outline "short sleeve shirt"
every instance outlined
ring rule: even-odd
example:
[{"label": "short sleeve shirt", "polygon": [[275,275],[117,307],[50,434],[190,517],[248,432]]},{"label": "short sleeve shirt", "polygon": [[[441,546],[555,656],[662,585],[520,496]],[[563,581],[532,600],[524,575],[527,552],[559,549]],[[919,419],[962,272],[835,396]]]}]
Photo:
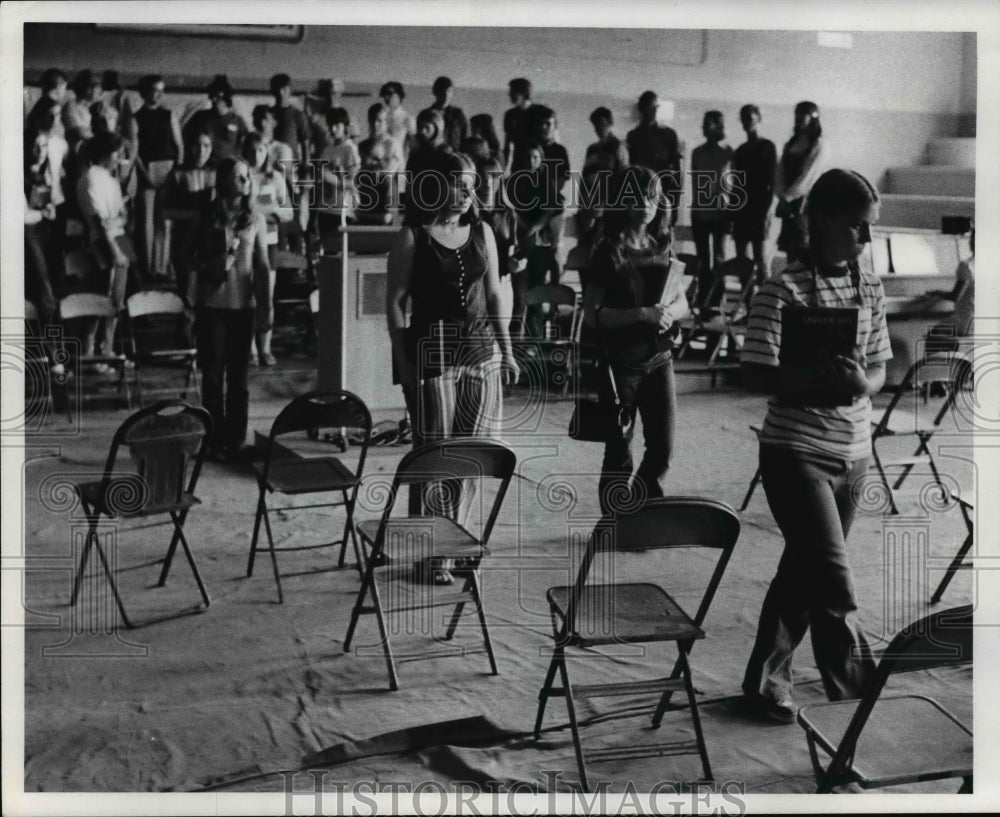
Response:
[{"label": "short sleeve shirt", "polygon": [[[782,308],[786,306],[860,307],[854,355],[863,368],[887,361],[892,357],[885,315],[885,298],[880,278],[862,271],[855,291],[852,275],[829,277],[814,275],[812,268],[796,263],[771,278],[762,285],[752,302],[747,333],[741,355],[742,362],[777,367],[781,348]],[[760,438],[763,444],[821,454],[849,461],[864,459],[871,454],[871,399],[866,396],[857,398],[848,406],[825,407],[789,405],[775,398],[771,399]]]}]

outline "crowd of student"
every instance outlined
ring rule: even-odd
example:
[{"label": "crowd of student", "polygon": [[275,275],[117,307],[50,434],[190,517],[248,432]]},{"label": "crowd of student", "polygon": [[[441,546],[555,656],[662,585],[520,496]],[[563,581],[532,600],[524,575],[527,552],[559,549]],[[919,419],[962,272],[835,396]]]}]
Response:
[{"label": "crowd of student", "polygon": [[[142,106],[132,111],[111,76],[82,71],[71,83],[54,68],[41,77],[42,97],[27,116],[25,139],[26,291],[45,322],[53,321],[70,220],[83,222],[99,273],[94,283],[120,311],[131,279],[153,282],[168,276],[195,313],[194,327],[203,379],[202,401],[213,417],[213,457],[238,456],[246,437],[251,348],[262,365],[274,364],[270,346],[277,249],[307,246],[348,217],[362,223],[404,222],[389,257],[386,308],[395,374],[410,410],[415,444],[451,436],[499,436],[503,386],[520,375],[511,339],[527,288],[559,277],[558,259],[571,165],[551,107],[534,103],[529,80],[513,79],[501,139],[489,114],[469,116],[453,102],[453,82],[441,76],[433,84],[434,104],[414,117],[403,107],[405,92],[400,82],[386,82],[368,113],[369,136],[355,145],[348,111],[333,104],[294,107],[290,77],[277,74],[269,84],[275,103],[254,107],[250,128],[233,109],[233,89],[223,75],[208,84],[209,105],[182,124],[163,102],[164,80],[154,74],[139,81]],[[874,668],[870,650],[852,615],[856,607],[844,543],[853,519],[850,483],[868,467],[871,396],[881,388],[890,351],[881,282],[857,264],[880,209],[878,192],[854,171],[824,169],[826,153],[817,105],[804,101],[795,108],[794,133],[781,151],[757,134],[761,110],[748,104],[739,113],[747,140],[735,150],[725,144],[725,120],[720,110],[703,115],[704,142],[690,153],[691,225],[702,272],[698,309],[712,309],[711,285],[730,231],[741,256],[751,252],[759,274],[765,269],[764,246],[774,205],[789,266],[762,285],[751,307],[742,363],[747,387],[774,395],[760,436],[763,485],[786,547],[767,596],[743,685],[747,698],[776,721],[793,720],[791,657],[810,625],[817,662],[829,698],[857,697]],[[577,217],[577,241],[592,251],[583,286],[584,320],[601,337],[612,389],[621,419],[606,440],[599,488],[602,513],[612,515],[662,493],[673,445],[675,406],[671,331],[690,309],[686,295],[651,299],[646,274],[672,263],[671,241],[682,199],[685,150],[675,131],[657,121],[657,94],[647,90],[637,101],[641,122],[620,140],[610,110],[599,106],[590,117],[597,139],[585,152]],[[783,323],[795,309],[855,309],[857,333],[849,351],[795,367],[781,359]],[[971,265],[948,297],[964,299],[961,315],[971,320]],[[635,417],[641,415],[646,451],[634,474],[631,447]],[[421,346],[451,338],[453,356],[422,360]],[[441,510],[456,516],[472,497],[456,489]],[[103,352],[114,352],[115,319],[104,324]],[[84,341],[85,356],[97,349],[96,325]],[[502,304],[504,277],[514,304]],[[433,580],[451,582],[445,568]]]}]

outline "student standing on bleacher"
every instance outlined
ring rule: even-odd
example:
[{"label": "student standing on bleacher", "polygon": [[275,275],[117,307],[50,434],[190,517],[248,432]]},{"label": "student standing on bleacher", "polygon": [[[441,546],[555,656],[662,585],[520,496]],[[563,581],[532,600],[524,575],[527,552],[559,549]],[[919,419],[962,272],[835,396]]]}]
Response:
[{"label": "student standing on bleacher", "polygon": [[297,160],[307,160],[310,156],[309,126],[304,112],[291,104],[292,90],[290,77],[284,73],[274,75],[270,81],[270,90],[276,102],[270,109],[275,121],[273,138],[291,148]]},{"label": "student standing on bleacher", "polygon": [[528,115],[531,107],[532,86],[530,80],[518,77],[509,82],[509,97],[512,107],[505,112],[503,126],[505,138],[504,145],[504,162],[512,173],[527,167],[526,150],[530,139]]},{"label": "student standing on bleacher", "polygon": [[451,79],[446,76],[439,76],[431,88],[436,101],[429,107],[442,113],[444,121],[444,141],[456,152],[460,150],[462,143],[468,135],[468,129],[469,125],[464,111],[459,107],[451,104],[454,92],[454,87]]},{"label": "student standing on bleacher", "polygon": [[790,264],[800,259],[808,249],[803,208],[806,198],[813,184],[825,169],[828,151],[822,132],[819,108],[815,103],[804,101],[796,105],[793,137],[785,144],[776,176],[776,193],[779,200],[774,214],[782,221],[781,231],[777,240],[777,248],[786,253],[786,261]]},{"label": "student standing on bleacher", "polygon": [[742,206],[732,211],[733,233],[737,257],[748,257],[747,250],[751,247],[758,281],[762,282],[767,276],[764,245],[770,225],[770,215],[773,203],[775,178],[777,167],[777,155],[774,143],[759,136],[757,130],[762,117],[759,108],[751,104],[742,106],[740,113],[741,123],[747,137],[746,141],[735,150],[732,162],[732,169],[740,174],[736,182],[742,185]]},{"label": "student standing on bleacher", "polygon": [[213,152],[217,159],[239,156],[242,144],[248,130],[245,122],[233,109],[233,97],[235,92],[226,75],[217,75],[207,87],[206,91],[211,104],[210,108],[197,111],[190,118],[184,128],[186,139],[186,134],[204,130],[211,134],[213,142]]},{"label": "student standing on bleacher", "polygon": [[662,189],[669,205],[669,212],[660,210],[650,228],[653,235],[661,233],[660,222],[665,215],[670,218],[669,226],[675,226],[678,217],[680,198],[683,187],[683,145],[673,129],[657,122],[659,103],[657,94],[648,89],[640,95],[637,106],[641,119],[640,124],[628,133],[626,138],[630,165],[646,167],[658,174]]},{"label": "student standing on bleacher", "polygon": [[[870,225],[878,219],[879,194],[865,178],[852,171],[834,169],[820,176],[807,198],[808,253],[762,285],[752,303],[742,358],[743,382],[750,390],[772,394],[760,438],[760,474],[770,508],[784,538],[784,551],[764,600],[755,643],[744,674],[743,689],[749,704],[762,715],[780,722],[793,723],[797,712],[793,700],[792,657],[808,628],[811,632],[813,650],[828,700],[858,699],[875,668],[868,643],[852,617],[857,608],[845,543],[855,514],[854,484],[866,473],[871,456],[871,396],[880,390],[885,380],[885,362],[891,357],[882,284],[877,276],[860,270],[857,262],[870,238]],[[809,366],[791,366],[781,362],[783,325],[795,309],[816,307],[856,308],[857,330],[852,355],[828,356]],[[843,405],[831,405],[814,395],[818,388],[835,393]]]},{"label": "student standing on bleacher", "polygon": [[699,305],[704,309],[718,306],[723,294],[721,282],[716,286],[715,271],[724,258],[724,246],[730,218],[726,188],[733,152],[729,145],[724,144],[725,134],[723,113],[713,110],[705,113],[703,119],[703,132],[706,142],[693,149],[691,159],[692,201],[690,210],[691,222],[699,265]]}]

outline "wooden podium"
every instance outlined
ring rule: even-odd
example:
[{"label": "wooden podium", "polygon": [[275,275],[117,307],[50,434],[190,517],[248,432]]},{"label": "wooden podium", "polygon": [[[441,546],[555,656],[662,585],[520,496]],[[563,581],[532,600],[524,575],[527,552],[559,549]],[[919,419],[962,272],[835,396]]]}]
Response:
[{"label": "wooden podium", "polygon": [[342,226],[339,231],[341,240],[338,254],[322,255],[317,268],[317,281],[319,294],[318,337],[318,384],[320,388],[341,388],[357,394],[373,412],[402,412],[405,408],[401,387],[392,383],[392,357],[385,313],[388,252],[399,226]]}]

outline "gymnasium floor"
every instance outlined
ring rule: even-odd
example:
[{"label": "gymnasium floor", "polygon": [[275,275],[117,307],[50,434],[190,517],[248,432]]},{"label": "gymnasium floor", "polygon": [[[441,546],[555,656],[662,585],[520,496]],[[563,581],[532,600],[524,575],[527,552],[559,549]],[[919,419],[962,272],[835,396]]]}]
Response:
[{"label": "gymnasium floor", "polygon": [[[525,785],[537,791],[569,791],[578,780],[564,702],[550,701],[541,742],[530,736],[552,639],[544,591],[575,574],[579,540],[595,523],[600,445],[570,441],[565,434],[572,403],[517,389],[507,400],[505,439],[518,452],[519,467],[481,574],[500,675],[491,677],[473,614],[466,614],[453,642],[441,641],[443,614],[399,621],[392,637],[399,661],[400,691],[390,693],[373,616],[365,616],[351,655],[342,646],[359,581],[352,564],[338,570],[330,549],[283,555],[285,603],[279,606],[267,558],[259,558],[253,578],[245,576],[257,489],[250,467],[207,463],[186,529],[213,602],[204,612],[176,617],[199,602],[192,576],[179,558],[165,588],[154,588],[170,532],[164,526],[116,531],[113,550],[124,600],[134,620],[152,622],[131,631],[117,628],[114,606],[94,567],[79,611],[68,607],[75,544],[82,535],[82,519],[60,486],[100,469],[124,408],[95,406],[82,411],[78,433],[63,435],[59,417],[26,441],[24,552],[35,569],[25,572],[25,790],[45,792],[282,791],[289,770],[328,769],[327,783],[377,781]],[[748,793],[810,792],[814,782],[801,728],[763,722],[741,708],[739,686],[765,592],[782,545],[760,489],[742,514],[741,537],[691,660],[716,781],[731,781]],[[885,517],[877,490],[868,491],[849,541],[862,625],[878,647],[905,623],[927,613],[929,595],[966,530],[957,506],[935,504],[928,470],[918,468],[897,494],[901,515]],[[705,375],[680,375],[676,444],[667,493],[711,497],[739,506],[756,464],[756,443],[747,426],[763,417],[764,400],[723,381],[713,390]],[[658,733],[648,726],[655,696],[581,701],[585,748],[626,749],[692,736],[687,710],[669,712]],[[606,780],[613,791],[648,791],[659,782],[693,780],[701,773],[696,755],[615,759],[590,765],[592,782]],[[250,427],[265,433],[281,405],[311,384],[307,368],[300,363],[254,375]],[[600,681],[654,676],[673,663],[666,650],[593,654],[573,665],[574,676]],[[677,583],[679,600],[691,599],[708,566],[651,551],[620,561],[617,576]],[[948,483],[973,496],[972,442],[960,412],[941,426],[938,461]],[[964,721],[972,723],[970,669],[907,675],[902,688],[928,690]],[[390,478],[406,447],[373,447],[358,518],[378,515],[377,486]],[[339,510],[273,515],[279,541],[340,530]],[[824,699],[809,644],[797,653],[797,704]],[[970,573],[959,573],[939,608],[968,603],[974,595]],[[909,439],[886,443],[888,456],[911,454]],[[328,454],[336,448],[302,438],[303,450]],[[956,791],[951,781],[919,787],[919,791]],[[940,403],[912,398],[917,410],[931,413]],[[403,592],[425,592],[403,581]]]}]

